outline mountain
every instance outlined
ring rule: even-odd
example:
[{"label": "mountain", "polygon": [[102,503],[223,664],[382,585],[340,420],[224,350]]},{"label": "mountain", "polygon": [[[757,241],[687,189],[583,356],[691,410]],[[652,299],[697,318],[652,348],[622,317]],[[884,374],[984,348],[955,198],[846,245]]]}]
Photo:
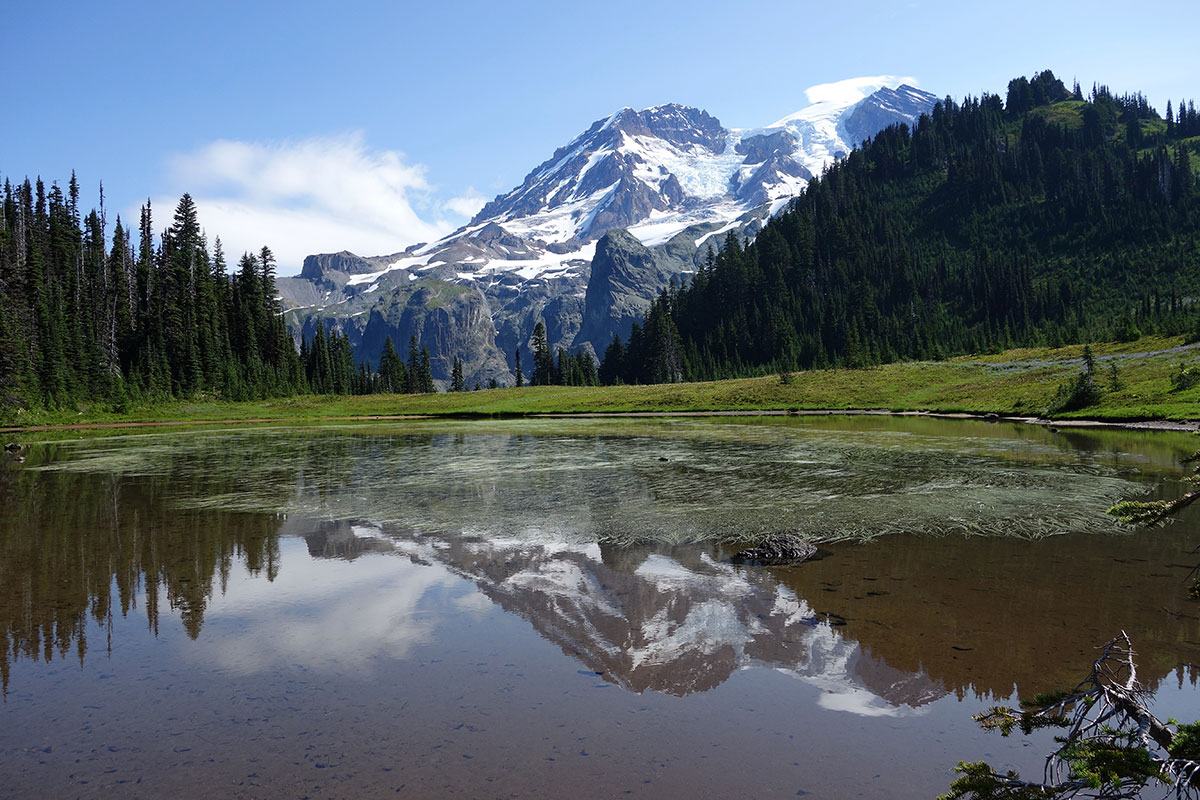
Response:
[{"label": "mountain", "polygon": [[[652,305],[643,327],[656,333],[630,342],[618,371],[609,366],[602,374],[628,382],[651,382],[663,374],[698,380],[833,366],[861,367],[903,359],[924,360],[1024,346],[1135,339],[1144,331],[1172,335],[1193,329],[1198,337],[1195,288],[1200,282],[1200,118],[1189,103],[1183,116],[1161,118],[1141,94],[1117,96],[1101,85],[1086,98],[1048,72],[1010,82],[1006,98],[994,93],[940,105],[911,130],[889,128],[809,183],[801,200],[776,217],[746,247],[727,247],[681,291]],[[870,124],[906,100],[904,88],[871,96],[841,121],[843,128]]]},{"label": "mountain", "polygon": [[[818,86],[811,105],[766,127],[731,129],[703,110],[672,103],[640,110],[624,108],[602,118],[531,171],[517,187],[486,204],[469,224],[436,242],[415,245],[393,255],[365,258],[346,252],[309,256],[299,277],[278,280],[292,330],[310,336],[318,319],[350,336],[359,357],[376,365],[385,335],[401,348],[413,335],[431,351],[435,376],[445,380],[455,355],[463,358],[468,385],[493,379],[510,384],[513,352],[519,347],[528,358],[528,342],[537,320],[545,321],[550,347],[601,353],[616,333],[626,337],[633,322],[668,283],[694,271],[712,246],[719,249],[728,233],[751,238],[822,170],[876,132],[896,123],[911,123],[934,106],[937,98],[896,78],[882,77]],[[442,302],[448,293],[471,300],[449,304]]]}]

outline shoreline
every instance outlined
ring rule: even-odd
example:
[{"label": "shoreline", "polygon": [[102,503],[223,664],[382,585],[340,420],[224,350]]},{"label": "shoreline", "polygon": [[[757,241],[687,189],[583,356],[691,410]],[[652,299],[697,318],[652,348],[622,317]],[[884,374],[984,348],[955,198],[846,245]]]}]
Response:
[{"label": "shoreline", "polygon": [[921,417],[1029,424],[1058,429],[1115,429],[1189,433],[1200,432],[1200,420],[1177,421],[1162,419],[1116,421],[1093,419],[1057,419],[989,412],[951,412],[860,408],[856,409],[748,409],[691,411],[561,412],[533,412],[524,414],[436,414],[359,415],[320,417],[272,417],[181,420],[90,422],[0,427],[0,435],[9,436],[25,433],[80,430],[110,430],[207,426],[214,425],[257,425],[297,423],[401,421],[410,420],[453,420],[566,419],[706,417],[806,416],[876,416]]},{"label": "shoreline", "polygon": [[1200,420],[1177,420],[1154,419],[1142,420],[1056,419],[1022,415],[1000,414],[993,412],[953,412],[876,409],[816,409],[784,410],[772,409],[768,410],[728,410],[704,411],[537,413],[526,416],[539,418],[670,417],[767,416],[873,416],[922,417],[1030,424],[1053,428],[1102,428],[1175,432],[1200,432]]}]

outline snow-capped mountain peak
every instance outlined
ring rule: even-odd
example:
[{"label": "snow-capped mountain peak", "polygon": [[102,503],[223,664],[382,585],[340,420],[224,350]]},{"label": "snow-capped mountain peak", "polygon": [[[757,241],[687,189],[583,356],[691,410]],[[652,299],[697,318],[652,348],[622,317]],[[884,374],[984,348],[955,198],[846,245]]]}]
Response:
[{"label": "snow-capped mountain peak", "polygon": [[[602,117],[528,173],[520,185],[488,202],[469,224],[435,242],[412,246],[391,256],[363,258],[347,253],[310,256],[300,277],[277,282],[298,326],[315,326],[314,317],[337,317],[364,359],[377,363],[386,336],[400,343],[415,335],[435,349],[434,370],[440,380],[447,376],[453,356],[468,352],[468,381],[512,381],[507,355],[526,346],[535,322],[544,320],[552,348],[591,350],[597,356],[616,334],[626,338],[631,326],[661,289],[702,265],[708,247],[720,247],[727,234],[750,238],[829,164],[890,124],[911,123],[933,107],[938,98],[917,88],[912,78],[876,76],[820,85],[806,91],[810,105],[763,128],[728,128],[705,110],[673,103],[639,109],[625,107]],[[605,235],[620,228],[629,235]]]},{"label": "snow-capped mountain peak", "polygon": [[763,128],[728,128],[704,110],[673,103],[637,110],[626,106],[598,120],[527,175],[521,185],[487,203],[467,225],[443,239],[405,252],[384,269],[355,277],[349,285],[364,288],[393,271],[429,273],[431,265],[445,265],[453,280],[469,280],[508,271],[524,278],[575,273],[579,263],[590,260],[595,241],[611,229],[624,228],[649,247],[659,245],[691,227],[709,226],[709,231],[698,231],[696,240],[749,214],[761,221],[780,209],[828,165],[888,124],[913,121],[932,107],[937,97],[914,87],[915,79],[896,76],[872,76],[813,86],[807,90],[808,106]]},{"label": "snow-capped mountain peak", "polygon": [[[820,85],[807,90],[810,105],[763,128],[728,129],[704,110],[671,103],[640,110],[625,107],[598,121],[530,173],[521,185],[488,203],[472,221],[470,227],[493,221],[518,235],[552,242],[589,241],[616,227],[631,228],[643,241],[656,242],[699,222],[732,219],[755,207],[793,197],[825,166],[886,125],[901,121],[911,122],[931,108],[937,98],[914,87],[915,79],[895,76],[876,76]],[[649,225],[643,237],[636,228]]]},{"label": "snow-capped mountain peak", "polygon": [[847,109],[883,89],[894,89],[900,86],[916,87],[919,83],[915,78],[889,75],[854,78],[813,86],[804,91],[809,105],[775,122],[770,127],[781,127],[795,121],[818,119]]},{"label": "snow-capped mountain peak", "polygon": [[515,233],[552,242],[595,239],[611,228],[628,226],[658,212],[681,209],[690,199],[702,199],[720,194],[725,188],[704,166],[725,152],[728,133],[717,119],[701,110],[673,103],[640,110],[624,108],[599,121],[528,174],[521,185],[484,206],[468,227],[496,221]]}]

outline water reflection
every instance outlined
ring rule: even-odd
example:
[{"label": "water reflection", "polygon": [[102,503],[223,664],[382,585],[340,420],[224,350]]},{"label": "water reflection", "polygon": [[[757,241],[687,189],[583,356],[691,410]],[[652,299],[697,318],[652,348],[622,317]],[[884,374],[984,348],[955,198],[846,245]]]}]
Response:
[{"label": "water reflection", "polygon": [[0,674],[6,694],[12,659],[86,658],[88,620],[108,631],[114,614],[128,615],[142,602],[149,630],[157,635],[163,607],[176,614],[192,639],[200,635],[206,607],[216,591],[223,591],[235,562],[240,562],[248,572],[273,579],[278,571],[277,518],[264,514],[195,512],[171,508],[166,497],[174,487],[165,481],[136,481],[113,476],[59,472],[34,473],[9,469],[0,470],[0,623],[4,638]]},{"label": "water reflection", "polygon": [[[113,614],[145,613],[149,632],[157,634],[164,608],[177,616],[203,657],[226,669],[252,673],[291,663],[342,668],[372,658],[406,659],[416,645],[434,642],[449,613],[480,611],[482,598],[519,617],[590,672],[626,690],[684,696],[713,689],[746,668],[772,669],[820,689],[821,706],[875,717],[913,714],[943,695],[1006,695],[1071,680],[1093,645],[1123,627],[1136,636],[1149,685],[1196,660],[1200,622],[1184,591],[1190,548],[1200,541],[1196,513],[1165,530],[1129,535],[1097,535],[1113,526],[1095,507],[1107,496],[1156,486],[1194,446],[1186,437],[1092,434],[1056,435],[1026,428],[880,420],[805,422],[563,427],[534,426],[534,434],[486,427],[447,433],[406,428],[267,431],[110,438],[36,446],[25,468],[0,470],[0,615],[6,641],[0,663],[7,694],[13,660],[86,659],[89,625],[98,625],[111,652]],[[743,568],[728,564],[729,549],[751,529],[826,525],[828,558],[792,569]],[[308,559],[281,560],[281,542],[302,539]],[[201,636],[205,618],[235,622],[218,637]],[[258,578],[228,589],[235,568]],[[877,536],[900,527],[928,535]],[[437,592],[449,592],[449,601],[424,607]],[[1029,541],[1048,528],[1070,534]],[[990,536],[931,535],[967,530]]]},{"label": "water reflection", "polygon": [[604,679],[634,692],[655,691],[679,697],[712,689],[746,667],[773,668],[823,689],[822,706],[869,715],[896,715],[944,695],[947,690],[920,673],[905,674],[866,654],[861,645],[838,630],[844,622],[838,615],[816,612],[804,598],[768,572],[721,562],[723,554],[694,547],[553,546],[458,539],[427,547],[424,553],[474,581],[482,593],[506,610],[526,618],[540,634]]},{"label": "water reflection", "polygon": [[[273,582],[243,581],[210,603],[208,619],[221,624],[219,632],[194,644],[188,656],[232,674],[275,673],[297,664],[318,675],[334,676],[361,668],[378,659],[402,660],[409,658],[415,647],[434,642],[443,611],[423,608],[431,594],[442,588],[457,596],[470,591],[452,572],[440,566],[416,560],[378,557],[382,551],[394,552],[389,543],[359,534],[371,530],[365,526],[323,525],[304,534],[303,541],[311,555],[319,548],[316,558],[293,557]],[[285,535],[284,546],[297,540]],[[335,559],[333,564],[319,559]]]}]

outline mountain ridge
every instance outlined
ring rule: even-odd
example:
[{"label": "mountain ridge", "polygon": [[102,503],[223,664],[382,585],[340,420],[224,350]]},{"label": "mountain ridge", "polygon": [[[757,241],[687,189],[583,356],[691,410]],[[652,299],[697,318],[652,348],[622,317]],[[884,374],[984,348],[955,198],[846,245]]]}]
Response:
[{"label": "mountain ridge", "polygon": [[[391,256],[362,257],[346,252],[308,256],[301,276],[278,280],[290,327],[298,337],[312,333],[316,319],[363,342],[358,359],[377,364],[382,338],[360,336],[375,308],[395,301],[399,288],[415,282],[445,281],[479,293],[492,324],[492,345],[464,354],[467,383],[511,383],[516,351],[529,358],[529,337],[538,319],[558,333],[549,340],[552,350],[586,351],[595,356],[673,280],[678,281],[699,267],[708,246],[720,247],[725,234],[752,237],[827,165],[851,150],[872,127],[911,121],[932,108],[937,98],[898,78],[883,76],[846,82],[854,85],[763,128],[728,128],[706,111],[672,102],[639,110],[626,107],[602,117],[528,173],[521,184],[489,201],[468,224],[435,242],[414,245]],[[626,276],[620,297],[604,297],[590,285],[593,259],[614,247],[628,251],[647,247],[654,255],[640,254],[641,274]],[[435,377],[445,380],[458,342],[452,330],[431,338]],[[389,334],[398,346],[418,332],[412,328],[397,328]],[[609,232],[626,229],[635,242],[608,240]],[[467,338],[476,343],[488,339],[475,331]],[[483,321],[455,320],[460,329]],[[496,371],[498,354],[510,369]],[[846,121],[861,108],[852,126]]]}]

